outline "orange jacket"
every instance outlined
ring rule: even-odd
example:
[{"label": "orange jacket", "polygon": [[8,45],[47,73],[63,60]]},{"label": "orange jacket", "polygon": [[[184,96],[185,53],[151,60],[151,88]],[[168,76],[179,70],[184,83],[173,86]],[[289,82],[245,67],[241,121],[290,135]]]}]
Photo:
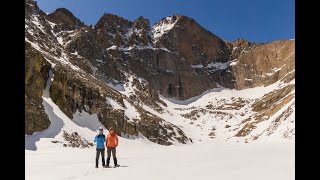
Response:
[{"label": "orange jacket", "polygon": [[118,137],[116,133],[112,132],[111,132],[107,135],[106,142],[106,146],[109,147],[117,147],[118,145]]}]

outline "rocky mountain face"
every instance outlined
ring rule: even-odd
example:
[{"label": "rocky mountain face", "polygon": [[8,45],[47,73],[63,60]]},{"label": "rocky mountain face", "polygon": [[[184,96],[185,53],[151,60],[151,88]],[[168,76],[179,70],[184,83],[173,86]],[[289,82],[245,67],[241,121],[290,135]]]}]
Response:
[{"label": "rocky mountain face", "polygon": [[25,123],[25,133],[29,135],[36,131],[40,131],[49,127],[50,123],[47,115],[44,111],[44,108],[42,104],[42,100],[41,96],[47,80],[49,76],[49,71],[50,67],[48,63],[39,52],[35,51],[30,45],[31,44],[26,44],[25,47],[25,118],[26,116]]},{"label": "rocky mountain face", "polygon": [[47,15],[46,18],[48,20],[53,23],[57,24],[56,28],[55,26],[54,29],[57,33],[58,32],[62,30],[74,30],[85,26],[84,23],[75,17],[73,15],[71,12],[64,8],[58,8],[52,13]]},{"label": "rocky mountain face", "polygon": [[[266,43],[252,43],[242,39],[231,42],[225,41],[205,29],[191,18],[181,15],[174,15],[163,19],[151,26],[149,20],[141,17],[132,22],[116,15],[110,14],[104,14],[94,26],[87,26],[66,9],[60,8],[51,13],[47,14],[40,10],[35,1],[31,0],[25,0],[25,5],[26,77],[26,134],[30,134],[47,128],[51,122],[43,111],[41,93],[48,78],[49,69],[53,72],[54,78],[50,90],[50,97],[71,120],[77,110],[97,114],[101,123],[106,127],[114,127],[117,133],[123,136],[137,136],[141,134],[150,140],[159,144],[170,145],[174,140],[185,144],[190,140],[179,127],[169,122],[163,115],[171,110],[158,94],[166,98],[185,100],[199,95],[208,90],[221,87],[239,90],[261,86],[267,86],[279,81],[288,83],[294,80],[295,71],[294,52],[295,40],[283,40]],[[279,101],[270,100],[276,97],[280,100],[286,95],[292,92],[294,85],[289,89],[268,94],[252,106],[253,110],[263,117],[276,112],[279,108],[269,109]],[[238,135],[244,137],[249,128],[244,128]],[[289,100],[282,100],[283,104]]]},{"label": "rocky mountain face", "polygon": [[294,54],[295,50],[295,41],[291,40],[285,40],[273,41],[273,42],[264,44],[260,43],[251,43],[243,39],[239,39],[239,40],[232,42],[233,47],[233,51],[232,58],[234,59],[231,65],[232,71],[234,74],[236,85],[235,84],[236,89],[242,89],[251,87],[255,87],[263,85],[269,85],[278,81],[278,80],[290,82],[289,81],[295,78],[295,58]]}]

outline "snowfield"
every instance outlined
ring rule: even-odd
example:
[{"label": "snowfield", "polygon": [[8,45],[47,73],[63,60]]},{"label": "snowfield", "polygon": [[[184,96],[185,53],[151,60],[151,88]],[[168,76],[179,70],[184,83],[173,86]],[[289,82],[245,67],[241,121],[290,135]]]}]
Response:
[{"label": "snowfield", "polygon": [[[47,143],[39,143],[40,148],[36,151],[32,151],[26,150],[26,180],[58,180],[75,179],[79,180],[106,179],[128,180],[126,179],[155,180],[171,179],[192,180],[196,179],[207,180],[217,179],[222,180],[294,180],[294,143],[277,143],[259,144],[251,143],[247,144],[215,143],[208,143],[181,145],[165,146],[154,144],[142,139],[131,140],[120,138],[120,144],[117,149],[118,161],[122,167],[116,168],[101,168],[101,160],[98,169],[94,168],[95,160],[95,148],[81,149],[54,147],[45,147]],[[113,165],[113,160],[110,164]]]},{"label": "snowfield", "polygon": [[[94,167],[95,163],[95,147],[81,149],[79,148],[63,147],[62,144],[66,142],[62,136],[63,130],[69,132],[76,132],[82,137],[92,142],[94,137],[98,133],[97,129],[102,125],[95,114],[90,115],[85,112],[76,112],[73,119],[69,119],[53,102],[49,96],[49,89],[53,76],[51,71],[50,76],[43,94],[43,104],[51,122],[50,128],[30,136],[25,135],[25,175],[27,180],[78,180],[107,179],[128,180],[126,179],[154,180],[173,179],[192,180],[196,179],[207,180],[217,179],[222,180],[290,180],[294,179],[294,160],[294,141],[253,141],[249,143],[236,143],[233,141],[217,141],[207,138],[207,134],[201,135],[201,131],[193,125],[178,119],[178,113],[173,112],[170,122],[177,125],[182,128],[187,135],[195,138],[193,143],[189,143],[184,145],[176,143],[171,146],[162,146],[151,142],[142,136],[128,139],[119,137],[119,146],[117,149],[118,163],[122,166],[118,168],[102,168],[100,158],[98,170]],[[167,104],[169,108],[183,108],[195,106],[205,103],[227,91],[230,95],[246,97],[254,97],[261,96],[269,89],[280,84],[274,84],[273,86],[265,88],[256,88],[255,93],[251,93],[252,89],[234,92],[233,90],[223,90],[218,93],[213,91],[193,99],[186,102],[175,103],[166,99],[162,98]],[[162,114],[157,114],[166,119],[170,117],[169,113]],[[132,117],[136,115],[132,109],[128,109],[128,113],[132,113]],[[145,109],[155,113],[152,109],[146,106]],[[112,105],[116,107],[115,102],[108,100]],[[110,165],[114,165],[112,159]],[[53,140],[60,142],[52,143]]]}]

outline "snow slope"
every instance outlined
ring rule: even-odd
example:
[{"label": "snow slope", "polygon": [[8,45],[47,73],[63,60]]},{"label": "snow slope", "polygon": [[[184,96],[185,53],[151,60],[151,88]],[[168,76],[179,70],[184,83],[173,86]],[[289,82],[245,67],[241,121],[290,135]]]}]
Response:
[{"label": "snow slope", "polygon": [[[253,138],[258,135],[261,137],[254,141],[269,142],[277,141],[281,142],[288,141],[294,142],[295,106],[295,99],[294,98],[284,106],[270,118],[258,124],[256,129],[253,130],[248,136],[242,137],[235,137],[236,133],[244,127],[245,123],[241,123],[247,118],[252,117],[258,113],[253,111],[251,105],[257,100],[266,94],[282,88],[288,85],[295,83],[294,80],[288,83],[284,83],[280,81],[265,87],[264,86],[240,90],[229,89],[225,88],[216,88],[205,92],[200,95],[183,101],[167,98],[160,96],[163,101],[167,104],[167,107],[159,104],[165,111],[160,113],[145,105],[142,107],[146,110],[180,127],[185,133],[189,137],[193,139],[193,143],[218,141],[223,142],[227,141],[240,142],[253,141]],[[244,104],[237,109],[235,109],[231,104],[238,101],[244,101]],[[282,118],[280,122],[276,122],[276,120],[280,115],[287,111],[289,115],[284,118]],[[208,104],[216,108],[208,109]],[[185,116],[192,114],[189,119]],[[219,106],[225,109],[218,109]],[[294,91],[290,93],[294,95]]]}]

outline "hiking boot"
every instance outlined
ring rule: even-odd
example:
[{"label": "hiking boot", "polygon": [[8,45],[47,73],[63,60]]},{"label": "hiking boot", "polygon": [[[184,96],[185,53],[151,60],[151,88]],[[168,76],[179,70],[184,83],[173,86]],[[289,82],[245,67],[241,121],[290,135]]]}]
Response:
[{"label": "hiking boot", "polygon": [[116,167],[120,166],[117,164],[117,158],[115,157],[113,158],[114,162],[114,166]]},{"label": "hiking boot", "polygon": [[107,162],[106,166],[110,167],[109,166],[110,162],[110,157],[107,157]]}]

